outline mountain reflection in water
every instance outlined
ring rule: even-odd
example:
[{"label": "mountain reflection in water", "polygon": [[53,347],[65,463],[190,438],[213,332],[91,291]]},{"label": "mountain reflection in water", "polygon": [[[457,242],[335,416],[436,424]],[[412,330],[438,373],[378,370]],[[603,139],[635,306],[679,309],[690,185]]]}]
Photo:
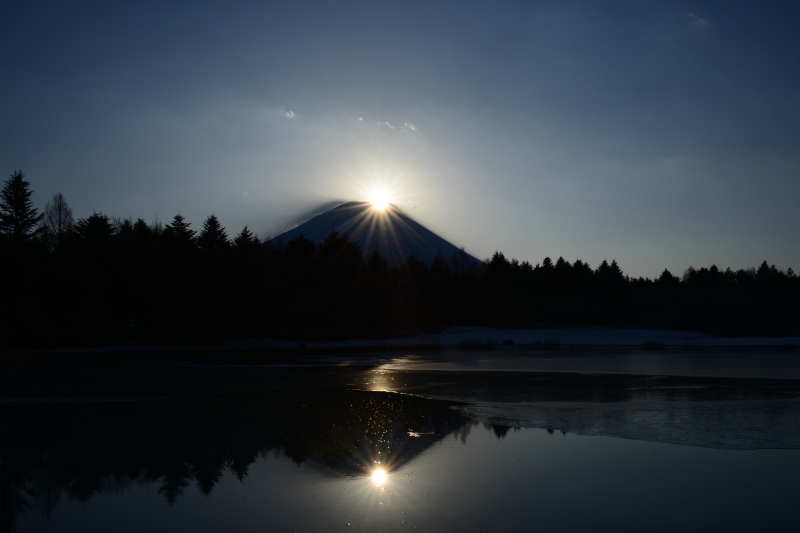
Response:
[{"label": "mountain reflection in water", "polygon": [[399,394],[355,391],[301,392],[280,391],[231,394],[142,402],[101,402],[0,406],[0,423],[5,434],[15,437],[0,440],[0,491],[2,495],[0,531],[12,531],[19,516],[35,509],[48,519],[63,496],[84,502],[103,491],[119,491],[136,485],[153,484],[168,502],[174,503],[189,486],[195,483],[201,493],[208,495],[228,470],[241,481],[247,477],[250,465],[267,453],[282,454],[298,465],[310,460],[334,475],[370,475],[377,464],[388,472],[404,464],[447,435],[462,430],[470,421],[450,407],[456,404]]},{"label": "mountain reflection in water", "polygon": [[[236,362],[205,360],[175,364],[174,360],[144,364],[43,365],[32,362],[0,374],[0,532],[83,531],[320,531],[353,527],[365,531],[514,531],[708,531],[793,530],[797,480],[800,468],[800,379],[748,378],[737,358],[725,357],[727,377],[706,374],[710,358],[668,354],[649,367],[669,369],[680,356],[681,374],[597,373],[599,362],[642,360],[625,354],[584,358],[582,367],[566,373],[537,367],[579,359],[576,355],[530,354],[507,361],[502,354],[438,353],[431,364],[416,357],[332,358],[328,361],[257,359]],[[798,366],[793,357],[781,363],[793,372]],[[386,479],[371,476],[378,467],[386,470]],[[769,372],[782,376],[780,364]]]}]

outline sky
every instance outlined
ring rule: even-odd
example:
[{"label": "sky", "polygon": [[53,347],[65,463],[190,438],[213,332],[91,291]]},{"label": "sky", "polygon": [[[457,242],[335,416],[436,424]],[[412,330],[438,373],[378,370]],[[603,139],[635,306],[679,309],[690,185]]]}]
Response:
[{"label": "sky", "polygon": [[546,257],[587,261],[592,267],[614,258],[627,275],[656,277],[666,268],[679,276],[687,267],[756,268],[763,261],[800,272],[800,33],[797,29],[800,3],[779,1],[482,1],[148,1],[137,2],[5,0],[0,9],[0,174],[24,171],[38,208],[60,191],[78,219],[97,213],[167,222],[180,212],[197,230],[212,212],[233,236],[246,225],[263,238],[275,236],[337,201],[364,200],[375,187],[390,190],[393,204],[442,237],[482,259],[496,252],[536,265]]}]

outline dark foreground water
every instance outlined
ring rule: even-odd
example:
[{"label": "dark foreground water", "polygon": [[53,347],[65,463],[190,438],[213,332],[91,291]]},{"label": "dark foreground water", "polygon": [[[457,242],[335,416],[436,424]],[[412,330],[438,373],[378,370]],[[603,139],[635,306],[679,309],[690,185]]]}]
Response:
[{"label": "dark foreground water", "polygon": [[499,531],[795,531],[800,524],[796,504],[800,491],[800,381],[791,378],[798,367],[796,356],[765,354],[763,360],[701,355],[661,354],[548,355],[517,353],[452,353],[431,357],[234,360],[139,365],[34,367],[4,373],[0,410],[0,531]]}]

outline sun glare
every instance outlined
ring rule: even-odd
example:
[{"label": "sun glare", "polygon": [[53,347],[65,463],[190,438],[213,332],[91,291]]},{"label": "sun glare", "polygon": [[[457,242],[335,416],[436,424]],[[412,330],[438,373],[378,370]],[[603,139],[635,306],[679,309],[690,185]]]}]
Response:
[{"label": "sun glare", "polygon": [[389,206],[391,201],[391,197],[389,193],[384,189],[376,189],[369,194],[368,200],[371,204],[373,208],[377,210],[382,211],[386,210]]},{"label": "sun glare", "polygon": [[376,486],[380,486],[384,485],[387,479],[387,474],[385,470],[381,468],[377,468],[373,471],[372,476],[372,481]]}]

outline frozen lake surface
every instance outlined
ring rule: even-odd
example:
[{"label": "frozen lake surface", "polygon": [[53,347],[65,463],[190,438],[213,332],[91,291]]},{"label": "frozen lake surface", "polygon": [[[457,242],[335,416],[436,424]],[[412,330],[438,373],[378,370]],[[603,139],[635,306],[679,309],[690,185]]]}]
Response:
[{"label": "frozen lake surface", "polygon": [[[793,530],[800,463],[800,385],[797,356],[790,354],[745,354],[469,352],[319,358],[315,360],[279,359],[119,367],[63,368],[51,375],[30,369],[5,378],[0,415],[4,429],[0,447],[2,531],[408,531],[709,531]],[[376,468],[385,469],[386,479],[372,478]]]}]

